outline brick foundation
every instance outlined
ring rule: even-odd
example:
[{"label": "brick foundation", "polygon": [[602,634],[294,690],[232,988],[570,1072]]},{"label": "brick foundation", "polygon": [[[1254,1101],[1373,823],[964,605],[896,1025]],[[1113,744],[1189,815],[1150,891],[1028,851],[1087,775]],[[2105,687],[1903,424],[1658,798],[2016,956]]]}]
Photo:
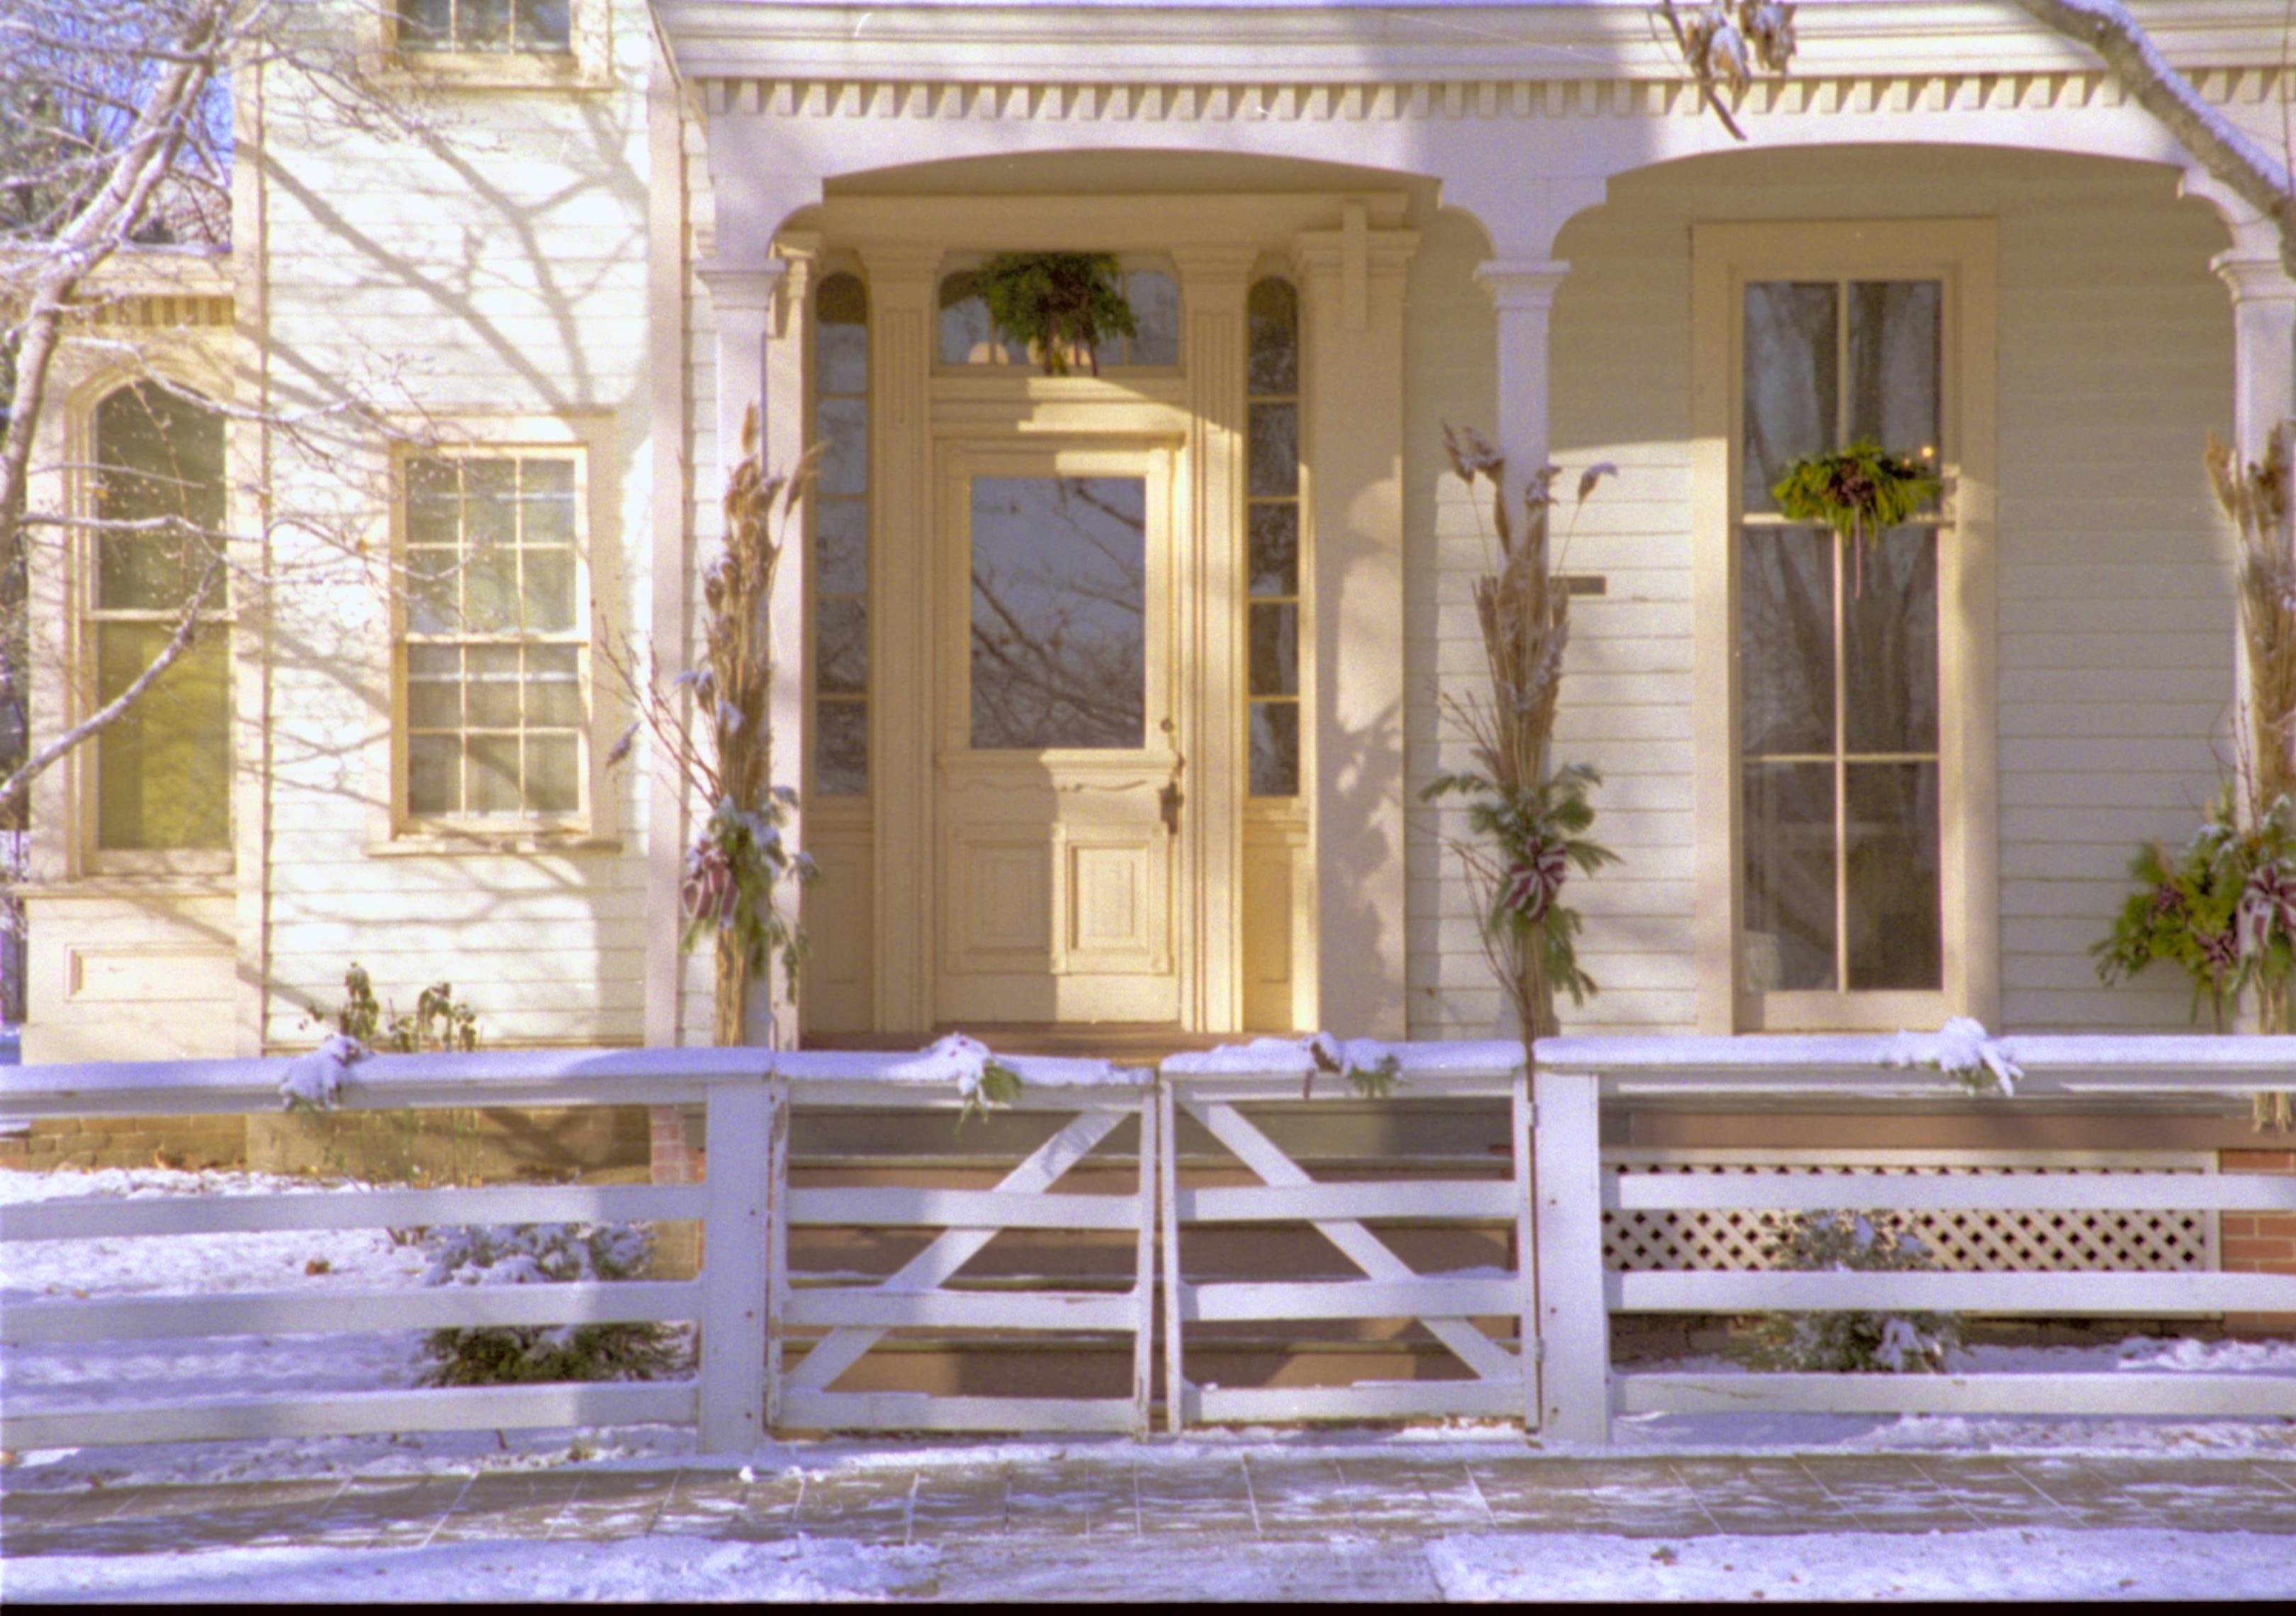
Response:
[{"label": "brick foundation", "polygon": [[[2227,1212],[2219,1217],[2220,1267],[2226,1272],[2296,1275],[2296,1213],[2246,1214]],[[2227,1150],[2219,1152],[2218,1169],[2224,1173],[2296,1174],[2296,1149]],[[2296,1314],[2226,1314],[2224,1323],[2228,1333],[2296,1333]]]},{"label": "brick foundation", "polygon": [[[685,1107],[652,1105],[647,1110],[652,1182],[657,1185],[700,1184],[705,1180],[706,1153],[692,1136]],[[651,1267],[652,1276],[663,1279],[691,1279],[700,1271],[702,1228],[699,1223],[666,1223],[654,1225],[655,1244]]]},{"label": "brick foundation", "polygon": [[247,1117],[226,1115],[45,1118],[32,1120],[22,1131],[0,1137],[0,1167],[33,1171],[165,1167],[189,1169],[242,1167],[247,1160]]}]

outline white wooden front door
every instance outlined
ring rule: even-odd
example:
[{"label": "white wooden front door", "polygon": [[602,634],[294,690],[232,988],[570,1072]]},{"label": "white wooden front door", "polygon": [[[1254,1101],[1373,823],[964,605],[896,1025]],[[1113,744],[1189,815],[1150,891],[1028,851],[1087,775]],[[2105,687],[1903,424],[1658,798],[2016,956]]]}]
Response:
[{"label": "white wooden front door", "polygon": [[934,780],[939,928],[933,1012],[941,1022],[1174,1022],[1182,1016],[1175,853],[1187,810],[1174,652],[1171,453],[1166,448],[952,444],[941,450]]}]

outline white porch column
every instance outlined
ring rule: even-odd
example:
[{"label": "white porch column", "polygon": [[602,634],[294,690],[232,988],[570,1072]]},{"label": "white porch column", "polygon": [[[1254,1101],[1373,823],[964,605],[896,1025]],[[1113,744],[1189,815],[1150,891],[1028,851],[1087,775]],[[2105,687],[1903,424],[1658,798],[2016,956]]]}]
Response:
[{"label": "white porch column", "polygon": [[1313,646],[1312,810],[1316,856],[1319,1024],[1347,1035],[1399,1039],[1406,1035],[1404,566],[1402,530],[1403,297],[1415,232],[1369,229],[1363,206],[1348,203],[1341,230],[1301,233],[1295,243],[1295,269],[1302,289],[1308,398],[1301,448],[1310,535]]},{"label": "white porch column", "polygon": [[[2277,234],[2268,222],[2258,219],[2234,226],[2235,246],[2212,259],[2212,267],[2229,287],[2234,311],[2235,341],[2233,398],[2232,445],[2241,462],[2262,462],[2274,428],[2296,414],[2296,289],[2280,258]],[[2234,627],[2237,708],[2234,728],[2253,734],[2247,716],[2251,684],[2244,635]],[[2243,734],[2237,755],[2246,755],[2247,741]]]},{"label": "white porch column", "polygon": [[2212,266],[2230,290],[2235,324],[2233,424],[2234,447],[2244,460],[2261,460],[2269,433],[2279,422],[2296,415],[2296,286],[2281,262],[2276,233],[2260,224],[2237,232],[2241,243],[2212,258]]},{"label": "white porch column", "polygon": [[1509,502],[1515,502],[1526,480],[1549,460],[1551,442],[1549,392],[1549,316],[1554,297],[1569,269],[1568,262],[1547,259],[1501,259],[1486,262],[1477,270],[1477,279],[1491,296],[1496,312],[1497,415],[1491,426],[1495,442],[1506,456]]},{"label": "white porch column", "polygon": [[[704,487],[701,504],[714,510],[741,458],[742,425],[750,406],[758,406],[761,427],[761,458],[772,469],[776,410],[769,390],[766,341],[790,263],[783,259],[748,265],[713,262],[696,271],[709,291],[715,330],[715,479]],[[745,1041],[784,1046],[794,1038],[794,1009],[780,1004],[779,984],[772,992],[752,995],[745,1010]],[[774,773],[785,778],[787,739],[777,727]],[[787,587],[791,557],[786,555],[775,594]],[[782,701],[778,678],[769,708],[777,720]],[[781,614],[778,597],[771,608],[770,625],[777,633]],[[724,543],[721,517],[714,542]],[[777,658],[787,654],[777,641],[774,648]],[[681,665],[693,649],[681,647]],[[797,587],[802,589],[801,559]],[[801,412],[795,428],[802,433]],[[706,814],[709,805],[694,805]]]}]

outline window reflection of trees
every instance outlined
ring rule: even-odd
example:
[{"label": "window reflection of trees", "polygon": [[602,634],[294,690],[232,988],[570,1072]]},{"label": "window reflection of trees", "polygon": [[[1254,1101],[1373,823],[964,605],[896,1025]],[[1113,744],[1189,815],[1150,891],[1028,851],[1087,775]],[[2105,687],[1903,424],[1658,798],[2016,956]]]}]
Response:
[{"label": "window reflection of trees", "polygon": [[1145,741],[1145,483],[1137,478],[983,478],[972,484],[971,745],[979,750],[1138,749]]}]

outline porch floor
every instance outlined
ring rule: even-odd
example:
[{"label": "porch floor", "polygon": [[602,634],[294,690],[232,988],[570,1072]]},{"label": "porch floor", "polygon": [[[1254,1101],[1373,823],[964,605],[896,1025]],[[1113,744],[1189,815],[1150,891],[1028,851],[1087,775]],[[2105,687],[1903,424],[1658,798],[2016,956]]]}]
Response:
[{"label": "porch floor", "polygon": [[1122,1064],[1152,1065],[1174,1054],[1206,1050],[1265,1035],[1253,1033],[1204,1034],[1186,1032],[1175,1025],[1160,1023],[942,1023],[929,1034],[808,1033],[801,1046],[811,1049],[909,1052],[948,1034],[961,1031],[976,1038],[998,1054],[1102,1059]]}]

